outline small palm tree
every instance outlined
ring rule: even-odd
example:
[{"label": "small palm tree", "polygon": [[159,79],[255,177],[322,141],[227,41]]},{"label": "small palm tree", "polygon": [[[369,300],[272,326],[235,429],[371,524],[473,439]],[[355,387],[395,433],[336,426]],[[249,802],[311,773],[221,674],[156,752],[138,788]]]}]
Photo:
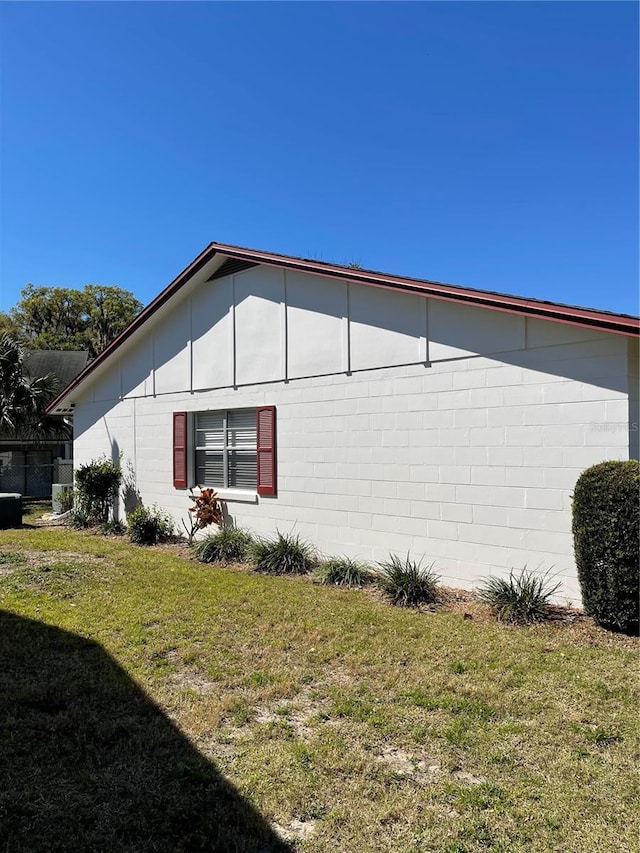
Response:
[{"label": "small palm tree", "polygon": [[54,393],[55,377],[51,374],[36,378],[29,377],[24,368],[24,351],[20,343],[4,331],[0,336],[0,431],[6,435],[29,439],[46,438],[60,431],[60,421],[45,415],[46,405]]}]

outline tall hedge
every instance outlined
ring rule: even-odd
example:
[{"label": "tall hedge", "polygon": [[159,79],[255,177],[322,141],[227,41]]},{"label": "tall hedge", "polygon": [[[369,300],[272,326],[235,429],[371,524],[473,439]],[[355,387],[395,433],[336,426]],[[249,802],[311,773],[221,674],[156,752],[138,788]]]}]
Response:
[{"label": "tall hedge", "polygon": [[638,633],[640,590],[640,461],[632,460],[603,462],[584,471],[577,481],[573,497],[573,529],[575,557],[585,610],[601,625],[630,633]]}]

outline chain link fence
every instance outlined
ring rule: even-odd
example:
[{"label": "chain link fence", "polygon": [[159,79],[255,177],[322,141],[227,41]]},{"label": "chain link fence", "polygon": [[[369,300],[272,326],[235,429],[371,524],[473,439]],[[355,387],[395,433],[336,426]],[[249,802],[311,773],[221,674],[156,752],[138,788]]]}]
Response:
[{"label": "chain link fence", "polygon": [[10,464],[0,467],[0,492],[18,493],[27,498],[52,498],[52,483],[73,484],[73,469],[71,460],[57,460],[50,464],[14,465]]}]

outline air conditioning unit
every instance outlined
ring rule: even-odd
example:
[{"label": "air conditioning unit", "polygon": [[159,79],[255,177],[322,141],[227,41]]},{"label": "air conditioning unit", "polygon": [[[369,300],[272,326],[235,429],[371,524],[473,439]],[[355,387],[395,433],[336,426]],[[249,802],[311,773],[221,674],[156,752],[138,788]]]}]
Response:
[{"label": "air conditioning unit", "polygon": [[22,524],[22,496],[17,493],[0,493],[0,528],[3,529],[15,527],[20,527]]}]

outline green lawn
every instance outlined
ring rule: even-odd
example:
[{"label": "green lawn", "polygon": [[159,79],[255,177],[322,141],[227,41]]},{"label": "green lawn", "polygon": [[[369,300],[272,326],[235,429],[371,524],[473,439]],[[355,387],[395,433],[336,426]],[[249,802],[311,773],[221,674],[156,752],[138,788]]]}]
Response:
[{"label": "green lawn", "polygon": [[301,578],[274,578],[239,569],[218,569],[194,563],[170,548],[144,549],[117,539],[59,529],[26,529],[0,532],[0,778],[0,849],[5,853],[46,850],[101,851],[328,851],[340,853],[503,851],[637,852],[638,641],[604,632],[588,622],[520,628],[498,625],[476,604],[430,614],[394,608],[366,592],[323,587]]}]

